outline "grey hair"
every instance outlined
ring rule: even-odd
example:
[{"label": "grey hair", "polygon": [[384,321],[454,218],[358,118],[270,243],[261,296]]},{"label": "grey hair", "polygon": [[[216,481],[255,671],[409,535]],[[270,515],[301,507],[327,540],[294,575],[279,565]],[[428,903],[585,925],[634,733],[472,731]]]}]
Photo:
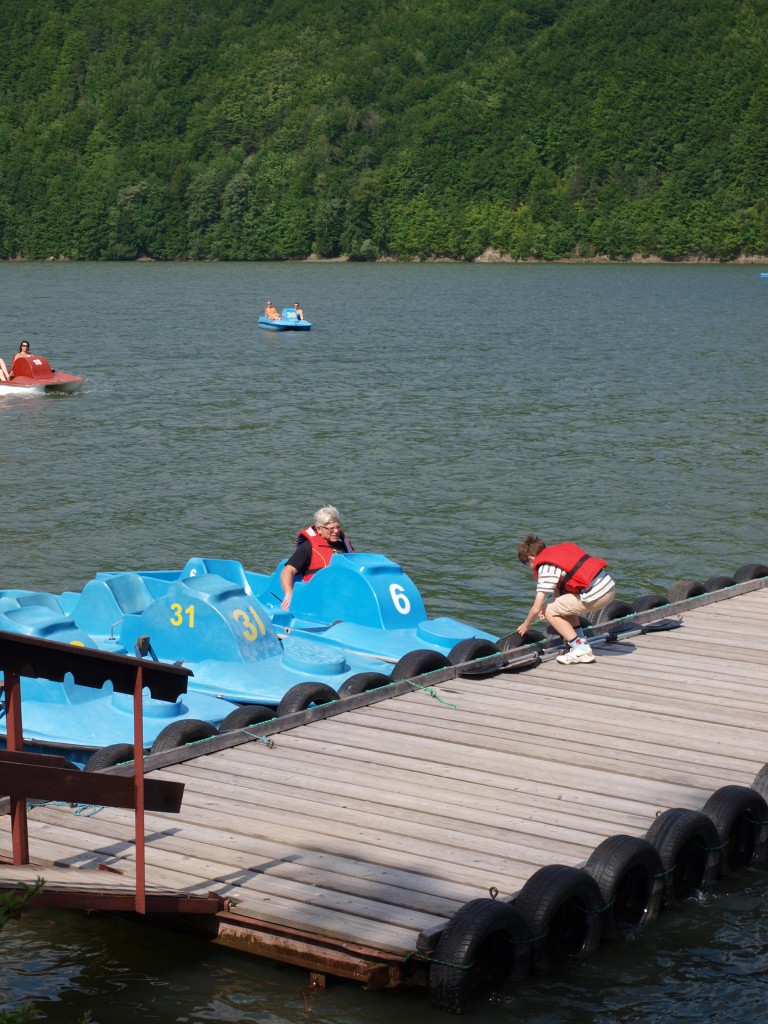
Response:
[{"label": "grey hair", "polygon": [[331,505],[328,505],[321,508],[314,514],[313,523],[315,527],[323,527],[332,522],[341,522],[340,514],[337,508]]}]

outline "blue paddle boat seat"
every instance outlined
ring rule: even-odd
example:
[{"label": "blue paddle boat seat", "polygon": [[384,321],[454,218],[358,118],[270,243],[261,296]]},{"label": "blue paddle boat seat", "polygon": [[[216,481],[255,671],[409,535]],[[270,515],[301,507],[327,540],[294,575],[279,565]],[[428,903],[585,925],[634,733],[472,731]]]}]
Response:
[{"label": "blue paddle boat seat", "polygon": [[107,622],[113,629],[120,624],[126,615],[140,613],[151,604],[154,598],[146,582],[138,573],[122,572],[96,578],[86,584],[72,612],[72,617],[80,629],[94,636],[103,635]]}]

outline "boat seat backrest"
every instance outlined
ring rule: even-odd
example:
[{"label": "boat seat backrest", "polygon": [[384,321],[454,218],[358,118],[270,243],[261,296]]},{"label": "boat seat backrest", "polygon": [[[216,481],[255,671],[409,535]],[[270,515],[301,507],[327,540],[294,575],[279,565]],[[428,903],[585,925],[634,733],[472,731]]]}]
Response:
[{"label": "boat seat backrest", "polygon": [[121,573],[110,578],[106,582],[123,614],[137,614],[143,611],[154,599],[146,583],[138,573]]},{"label": "boat seat backrest", "polygon": [[15,377],[26,377],[31,378],[50,377],[52,373],[50,365],[47,359],[43,356],[31,355],[21,355],[14,361],[12,369]]},{"label": "boat seat backrest", "polygon": [[63,612],[59,601],[55,595],[44,592],[32,592],[27,594],[19,595],[17,599],[19,607],[24,607],[36,605],[42,606],[50,609],[60,614]]}]

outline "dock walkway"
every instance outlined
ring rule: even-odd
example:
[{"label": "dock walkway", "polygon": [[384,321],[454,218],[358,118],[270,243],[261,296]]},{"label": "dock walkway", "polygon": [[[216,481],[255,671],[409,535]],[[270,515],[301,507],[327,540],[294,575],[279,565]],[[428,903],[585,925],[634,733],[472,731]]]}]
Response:
[{"label": "dock walkway", "polygon": [[[206,744],[155,757],[147,762],[153,777],[186,783],[179,815],[146,814],[147,885],[168,892],[224,896],[229,903],[210,928],[220,942],[372,983],[372,963],[390,964],[390,973],[380,984],[398,983],[395,965],[413,955],[466,902],[495,890],[508,899],[544,864],[581,865],[605,838],[619,833],[642,837],[659,813],[673,806],[700,810],[714,790],[726,784],[749,785],[768,758],[768,586],[753,584],[731,597],[686,611],[681,629],[641,635],[596,649],[595,665],[564,667],[551,660],[528,671],[457,679],[358,707],[369,694],[350,700],[350,710],[282,732],[208,752]],[[133,880],[133,820],[129,811],[47,804],[29,809],[30,868],[0,867],[1,880],[43,876],[51,886],[127,884]],[[10,854],[10,830],[0,824],[0,856]]]}]

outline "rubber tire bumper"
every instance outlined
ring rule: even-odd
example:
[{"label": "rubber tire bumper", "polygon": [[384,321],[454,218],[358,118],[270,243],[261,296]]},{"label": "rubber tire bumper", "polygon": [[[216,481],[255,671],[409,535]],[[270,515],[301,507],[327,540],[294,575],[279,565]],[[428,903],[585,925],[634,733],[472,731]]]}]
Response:
[{"label": "rubber tire bumper", "polygon": [[339,688],[338,693],[340,698],[350,696],[380,688],[391,683],[390,677],[383,673],[375,672],[361,672],[348,677]]},{"label": "rubber tire bumper", "polygon": [[192,719],[183,719],[169,724],[158,734],[151,748],[151,753],[163,752],[183,746],[189,743],[195,742],[210,738],[218,734],[217,728],[208,722]]},{"label": "rubber tire bumper", "polygon": [[481,995],[509,980],[519,980],[527,975],[530,956],[530,929],[524,916],[510,904],[487,898],[478,898],[467,903],[455,913],[442,932],[430,966],[428,984],[431,1003],[435,1009],[454,1014],[466,1013]]},{"label": "rubber tire bumper", "polygon": [[286,692],[277,707],[276,716],[278,717],[306,710],[311,707],[334,702],[339,700],[339,695],[337,691],[327,684],[316,681],[307,681],[293,686]]},{"label": "rubber tire bumper", "polygon": [[584,870],[595,879],[604,903],[602,938],[612,941],[632,941],[659,917],[664,891],[663,867],[659,853],[654,846],[645,839],[623,835],[614,835],[603,841],[595,850],[587,861]]},{"label": "rubber tire bumper", "polygon": [[560,865],[548,865],[535,872],[523,887],[514,905],[527,919],[532,935],[532,972],[541,973],[569,958],[591,953],[599,946],[602,929],[603,898],[593,877],[581,869]]},{"label": "rubber tire bumper", "polygon": [[448,667],[450,664],[446,656],[437,651],[429,649],[416,649],[402,656],[394,667],[391,677],[392,681],[411,679],[417,676]]},{"label": "rubber tire bumper", "polygon": [[658,850],[665,874],[664,883],[664,899],[666,904],[672,904],[683,900],[698,891],[713,886],[720,875],[722,857],[717,829],[709,817],[700,812],[681,808],[672,808],[660,814],[647,832],[646,839]]},{"label": "rubber tire bumper", "polygon": [[752,865],[764,864],[766,860],[766,850],[768,843],[768,807],[763,796],[754,789],[735,785],[729,785],[720,788],[709,798],[702,811],[713,823],[718,833],[722,850],[721,873],[725,875]]},{"label": "rubber tire bumper", "polygon": [[84,767],[84,771],[97,771],[109,768],[122,763],[134,761],[134,748],[132,744],[124,743],[115,743],[96,750],[89,758]]},{"label": "rubber tire bumper", "polygon": [[237,708],[226,716],[219,727],[219,732],[224,733],[238,730],[266,722],[277,718],[276,709],[264,705],[254,704],[249,704]]}]

